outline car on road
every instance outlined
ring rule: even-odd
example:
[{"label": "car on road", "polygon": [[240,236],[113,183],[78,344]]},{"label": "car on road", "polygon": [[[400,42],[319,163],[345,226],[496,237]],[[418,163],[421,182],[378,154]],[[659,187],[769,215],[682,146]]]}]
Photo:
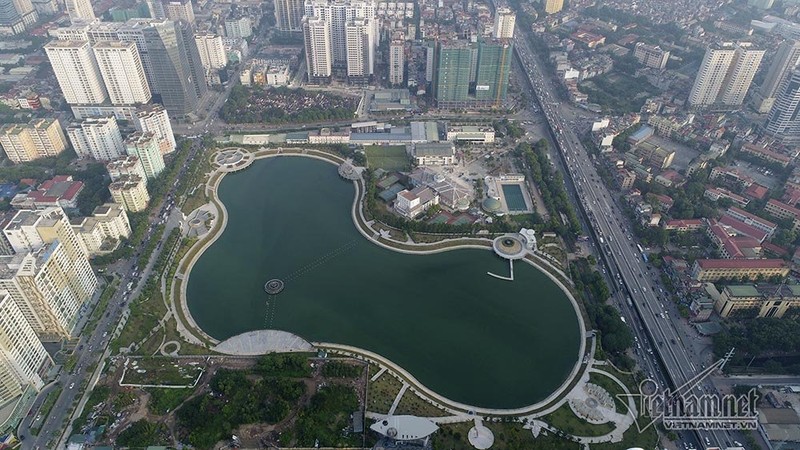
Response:
[{"label": "car on road", "polygon": [[75,384],[74,382],[70,384],[69,389],[73,389]]}]

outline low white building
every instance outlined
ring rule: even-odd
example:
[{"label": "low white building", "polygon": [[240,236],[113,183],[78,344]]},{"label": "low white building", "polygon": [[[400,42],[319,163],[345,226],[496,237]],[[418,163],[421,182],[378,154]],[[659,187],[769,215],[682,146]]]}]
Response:
[{"label": "low white building", "polygon": [[489,126],[480,126],[465,125],[461,126],[448,126],[446,137],[447,141],[456,142],[461,142],[484,143],[482,144],[493,143],[495,140],[495,131],[493,127]]},{"label": "low white building", "polygon": [[84,217],[71,220],[71,226],[91,256],[112,251],[117,247],[121,239],[129,237],[131,232],[130,224],[126,212],[122,205],[115,203],[106,203],[94,209],[92,217]]},{"label": "low white building", "polygon": [[438,204],[439,198],[437,194],[430,188],[426,186],[421,186],[410,190],[404,190],[399,192],[396,197],[394,207],[399,214],[410,219],[414,219],[420,215],[430,207]]},{"label": "low white building", "polygon": [[422,143],[414,144],[413,155],[415,163],[420,166],[431,165],[450,165],[455,164],[455,148],[453,142],[431,142],[429,143]]}]

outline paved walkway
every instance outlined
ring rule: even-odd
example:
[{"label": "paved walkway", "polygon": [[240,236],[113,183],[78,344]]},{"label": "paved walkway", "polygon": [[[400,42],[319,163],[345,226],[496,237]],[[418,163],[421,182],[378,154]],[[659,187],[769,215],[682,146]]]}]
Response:
[{"label": "paved walkway", "polygon": [[217,352],[230,355],[249,356],[261,355],[274,352],[312,352],[316,350],[311,344],[298,336],[287,332],[276,330],[257,330],[238,335],[221,342],[211,349]]},{"label": "paved walkway", "polygon": [[401,388],[395,398],[392,404],[388,413],[389,416],[393,415],[401,400],[403,396],[409,387],[409,385],[407,382],[403,382],[403,384]]}]

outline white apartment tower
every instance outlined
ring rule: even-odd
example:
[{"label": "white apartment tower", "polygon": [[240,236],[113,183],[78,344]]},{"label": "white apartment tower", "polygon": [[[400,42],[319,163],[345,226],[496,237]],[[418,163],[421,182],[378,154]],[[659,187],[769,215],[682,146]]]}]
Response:
[{"label": "white apartment tower", "polygon": [[92,20],[96,19],[90,0],[65,0],[65,4],[67,12],[72,23],[81,20]]},{"label": "white apartment tower", "polygon": [[101,161],[109,161],[124,154],[124,143],[116,120],[114,116],[94,118],[87,118],[79,124],[72,125],[67,128],[67,133],[75,151],[82,158],[92,158]]},{"label": "white apartment tower", "polygon": [[124,105],[143,104],[149,102],[151,98],[151,94],[136,44],[131,41],[107,41],[96,43],[93,47],[94,54],[112,104],[117,105]]},{"label": "white apartment tower", "polygon": [[[377,45],[378,25],[376,18],[376,4],[374,0],[306,0],[304,7],[306,17],[316,17],[324,19],[329,24],[330,46],[333,57],[332,65],[337,67],[346,68],[348,63],[347,54],[347,35],[346,30],[347,26],[354,19],[368,19],[372,27],[373,45]],[[374,55],[374,49],[370,49],[370,55]]]},{"label": "white apartment tower", "polygon": [[711,45],[707,50],[689,97],[689,104],[698,107],[708,106],[718,104],[732,106],[740,105],[743,101],[764,54],[764,50],[755,49],[748,43],[724,43]]},{"label": "white apartment tower", "polygon": [[375,35],[372,20],[364,18],[356,18],[345,24],[347,74],[349,79],[353,81],[365,81],[373,74],[374,64]]},{"label": "white apartment tower", "polygon": [[329,80],[332,74],[332,59],[330,37],[330,27],[327,21],[323,18],[306,16],[303,20],[304,41],[308,75],[309,82],[314,83],[324,82]]},{"label": "white apartment tower", "polygon": [[137,212],[145,210],[150,199],[146,187],[146,183],[144,178],[137,175],[122,175],[115,181],[109,185],[109,190],[115,202],[121,204],[128,212]]},{"label": "white apartment tower", "polygon": [[21,395],[29,384],[37,391],[45,385],[42,376],[53,363],[49,355],[42,345],[33,329],[26,319],[19,307],[7,291],[0,291],[0,404],[5,404]]},{"label": "white apartment tower", "polygon": [[788,79],[800,60],[800,42],[795,40],[787,40],[780,45],[774,57],[764,80],[759,89],[755,105],[758,112],[763,113],[769,112],[775,101],[776,97],[781,91],[781,89]]},{"label": "white apartment tower", "polygon": [[135,175],[141,177],[142,179],[146,179],[146,177],[143,166],[140,160],[137,156],[130,155],[126,155],[111,161],[105,165],[112,182],[116,181],[127,175]]},{"label": "white apartment tower", "polygon": [[66,139],[62,129],[57,119],[33,119],[27,124],[9,124],[0,126],[0,144],[10,161],[16,163],[26,162],[45,157],[59,155],[66,147]]},{"label": "white apartment tower", "polygon": [[89,43],[85,40],[56,40],[49,43],[44,47],[50,61],[57,80],[67,103],[74,105],[94,105],[103,103],[107,98],[100,71]]},{"label": "white apartment tower", "polygon": [[657,46],[651,46],[639,41],[635,46],[633,54],[637,61],[645,66],[658,69],[664,69],[670,57],[670,52],[663,50]]},{"label": "white apartment tower", "polygon": [[191,0],[169,0],[163,3],[164,12],[167,18],[173,21],[181,21],[189,23],[194,23],[195,17]]},{"label": "white apartment tower", "polygon": [[509,39],[513,38],[516,16],[512,10],[506,7],[502,7],[497,9],[494,22],[493,33],[494,38],[500,38]]},{"label": "white apartment tower", "polygon": [[389,49],[389,83],[393,85],[401,85],[404,80],[405,54],[405,42],[401,39],[395,39],[391,41]]},{"label": "white apartment tower", "polygon": [[278,30],[285,32],[298,32],[302,31],[302,20],[304,9],[303,0],[275,0],[274,2],[275,14]]},{"label": "white apartment tower", "polygon": [[133,122],[137,131],[154,133],[158,141],[159,147],[162,155],[172,153],[176,148],[176,143],[167,110],[162,105],[156,104],[149,104],[137,108]]},{"label": "white apartment tower", "polygon": [[195,41],[199,52],[202,65],[205,69],[218,70],[224,68],[228,62],[224,44],[221,36],[210,34],[200,34],[195,36]]},{"label": "white apartment tower", "polygon": [[138,157],[144,172],[147,179],[152,179],[159,175],[164,169],[164,160],[159,148],[158,142],[153,132],[133,132],[125,142],[127,154]]}]

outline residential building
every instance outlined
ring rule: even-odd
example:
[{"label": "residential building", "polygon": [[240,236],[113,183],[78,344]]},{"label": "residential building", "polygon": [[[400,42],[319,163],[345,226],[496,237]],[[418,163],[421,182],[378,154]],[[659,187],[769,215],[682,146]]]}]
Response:
[{"label": "residential building", "polygon": [[60,124],[57,119],[33,119],[27,124],[7,124],[0,127],[0,144],[9,159],[14,163],[29,162],[40,158],[59,155],[66,147],[66,139]]},{"label": "residential building", "polygon": [[736,106],[741,105],[762,59],[765,51],[755,48],[749,43],[726,43],[710,45],[707,49],[688,99],[690,105],[697,107],[716,105]]},{"label": "residential building", "polygon": [[[378,42],[378,22],[376,18],[376,4],[374,0],[306,0],[304,6],[304,13],[307,18],[317,17],[324,20],[328,25],[329,41],[331,60],[332,65],[338,68],[347,69],[349,64],[348,57],[348,44],[362,48],[362,53],[368,60],[367,65],[373,67],[375,48]],[[359,23],[358,35],[369,41],[360,45],[353,42],[353,33],[356,33],[352,29],[348,40],[348,24]]]},{"label": "residential building", "polygon": [[150,199],[149,195],[147,191],[145,178],[135,175],[121,175],[118,179],[109,185],[109,190],[115,203],[120,203],[129,212],[138,212],[146,209]]},{"label": "residential building", "polygon": [[101,73],[89,42],[85,40],[54,40],[45,45],[44,49],[49,59],[62,93],[67,103],[79,105],[91,105],[103,103],[107,98],[105,87],[103,83]]},{"label": "residential building", "polygon": [[797,65],[800,58],[800,42],[791,39],[782,43],[778,48],[777,52],[774,57],[764,80],[760,87],[756,96],[756,107],[759,113],[764,113],[769,112],[782,88],[789,79],[792,72]]},{"label": "residential building", "polygon": [[198,50],[193,37],[192,24],[181,22],[174,22],[166,20],[149,20],[141,31],[146,45],[156,87],[163,105],[171,117],[182,118],[195,113],[199,101],[207,91],[204,72]]},{"label": "residential building", "polygon": [[330,25],[325,19],[317,17],[304,17],[302,24],[303,28],[307,71],[308,75],[308,81],[312,83],[320,83],[329,81],[332,75],[332,58],[330,36]]},{"label": "residential building", "polygon": [[116,120],[113,115],[108,117],[94,118],[85,119],[81,123],[72,125],[67,128],[67,134],[77,155],[82,158],[92,158],[101,161],[108,161],[116,158],[124,154],[124,143]]},{"label": "residential building", "polygon": [[741,208],[745,207],[749,204],[750,200],[732,192],[724,188],[707,187],[704,193],[704,197],[712,201],[716,202],[722,199],[728,199],[734,204]]},{"label": "residential building", "polygon": [[765,133],[779,139],[788,144],[800,142],[800,70],[795,70],[791,72],[788,80],[784,83],[782,88],[769,112],[767,120],[764,127]]},{"label": "residential building", "polygon": [[22,313],[29,324],[42,341],[59,341],[69,337],[78,319],[78,312],[81,306],[92,297],[97,285],[97,280],[85,256],[78,259],[71,258],[65,250],[65,245],[56,239],[36,250],[9,256],[0,256],[0,289],[7,291]]},{"label": "residential building", "polygon": [[513,39],[516,16],[514,12],[509,8],[505,7],[501,7],[496,10],[493,31],[493,38],[508,39]]},{"label": "residential building", "polygon": [[173,152],[176,148],[176,143],[168,113],[164,106],[156,104],[142,105],[136,110],[133,122],[137,131],[154,133],[159,143],[160,152],[165,155]]},{"label": "residential building", "polygon": [[189,23],[194,23],[195,17],[191,0],[169,0],[164,2],[164,12],[167,18],[176,22],[181,21]]},{"label": "residential building", "polygon": [[159,149],[157,140],[154,134],[150,132],[135,132],[130,135],[125,142],[127,154],[138,157],[142,165],[145,175],[147,179],[152,179],[158,176],[165,168],[163,156]]},{"label": "residential building", "polygon": [[249,38],[252,34],[252,23],[249,17],[241,17],[237,18],[230,18],[226,19],[224,24],[226,36],[230,38]]},{"label": "residential building", "polygon": [[639,63],[647,67],[658,69],[664,69],[670,57],[670,52],[664,50],[657,46],[651,46],[641,42],[640,42],[635,45],[633,54]]},{"label": "residential building", "polygon": [[763,231],[767,233],[769,238],[774,235],[778,227],[778,225],[770,221],[754,215],[737,207],[731,207],[724,213],[727,215],[737,220],[755,228]]},{"label": "residential building", "polygon": [[30,0],[0,0],[0,35],[15,35],[23,33],[34,25],[38,19],[38,15]]},{"label": "residential building", "polygon": [[545,5],[544,9],[547,14],[554,14],[560,12],[563,8],[564,0],[543,0]]},{"label": "residential building", "polygon": [[275,14],[278,30],[284,32],[302,32],[302,20],[304,13],[304,0],[275,0],[274,2]]},{"label": "residential building", "polygon": [[505,99],[507,92],[509,75],[513,49],[512,44],[504,40],[480,41],[475,45],[465,41],[440,42],[438,48],[437,65],[434,76],[434,95],[439,107],[446,108],[489,107],[499,107]]},{"label": "residential building", "polygon": [[90,0],[65,0],[66,10],[72,23],[83,21],[92,21],[96,19],[96,17]]},{"label": "residential building", "polygon": [[117,247],[121,240],[130,237],[131,229],[127,215],[123,206],[117,203],[106,203],[95,208],[91,217],[79,217],[70,221],[73,229],[90,256],[111,252]]},{"label": "residential building", "polygon": [[194,37],[199,53],[201,62],[204,68],[214,70],[218,70],[223,68],[227,65],[228,61],[222,37],[214,34],[199,34]]},{"label": "residential building", "polygon": [[[16,253],[20,254],[37,250],[55,241],[61,242],[68,257],[83,269],[84,263],[80,261],[88,256],[86,251],[70,226],[68,219],[63,209],[59,206],[52,206],[36,210],[24,209],[17,212],[11,220],[3,229],[3,233]],[[89,262],[84,262],[87,269]]]},{"label": "residential building", "polygon": [[455,164],[455,146],[453,142],[431,142],[429,143],[418,143],[413,145],[413,155],[414,161],[418,166],[435,165],[451,165]]},{"label": "residential building", "polygon": [[800,209],[775,199],[770,199],[765,206],[764,211],[779,219],[788,219],[792,220],[792,230],[797,231],[800,227]]},{"label": "residential building", "polygon": [[108,172],[112,182],[119,180],[122,176],[129,175],[136,175],[146,180],[145,172],[142,163],[138,157],[133,155],[126,155],[111,161],[106,164],[106,168]]},{"label": "residential building", "polygon": [[77,208],[77,199],[84,186],[83,182],[74,180],[72,176],[66,175],[58,175],[41,183],[36,190],[17,194],[11,201],[11,206],[17,209],[44,209],[59,206],[65,209],[73,209]]},{"label": "residential building", "polygon": [[136,44],[131,41],[105,41],[96,43],[93,47],[93,51],[110,99],[111,103],[115,105],[121,105],[144,104],[149,102],[151,98],[150,90]]},{"label": "residential building", "polygon": [[434,190],[426,186],[420,186],[410,190],[403,190],[397,193],[394,206],[397,212],[405,218],[414,219],[423,213],[432,206],[438,204],[439,197]]},{"label": "residential building", "polygon": [[789,272],[789,266],[785,261],[778,259],[697,259],[692,269],[692,278],[697,281],[702,282],[715,282],[724,279],[738,279],[755,280],[759,278],[782,277],[786,277]]},{"label": "residential building", "polygon": [[402,85],[404,81],[405,61],[405,41],[400,39],[393,39],[390,44],[389,49],[389,83],[393,85]]},{"label": "residential building", "polygon": [[793,158],[787,155],[775,152],[768,148],[748,143],[744,143],[740,150],[742,153],[751,155],[770,163],[777,164],[785,168],[793,162]]},{"label": "residential building", "polygon": [[800,307],[800,285],[746,284],[748,285],[729,285],[724,287],[719,297],[714,304],[714,308],[721,317],[726,318],[737,315],[742,312],[750,316],[749,312],[757,312],[757,317],[770,317],[779,318],[783,316],[789,308],[795,308]]},{"label": "residential building", "polygon": [[478,46],[478,55],[476,79],[475,96],[478,106],[500,107],[505,99],[507,94],[511,64],[513,57],[513,44],[505,40],[481,41]]},{"label": "residential building", "polygon": [[345,24],[346,53],[346,62],[347,76],[349,81],[359,83],[366,83],[373,73],[374,69],[374,55],[377,39],[375,31],[374,19],[362,18],[353,18]]},{"label": "residential building", "polygon": [[53,361],[39,340],[36,334],[18,305],[7,291],[0,291],[0,404],[5,405],[22,394],[28,386],[32,386],[38,392],[44,385],[44,377],[48,369],[53,365]]}]

